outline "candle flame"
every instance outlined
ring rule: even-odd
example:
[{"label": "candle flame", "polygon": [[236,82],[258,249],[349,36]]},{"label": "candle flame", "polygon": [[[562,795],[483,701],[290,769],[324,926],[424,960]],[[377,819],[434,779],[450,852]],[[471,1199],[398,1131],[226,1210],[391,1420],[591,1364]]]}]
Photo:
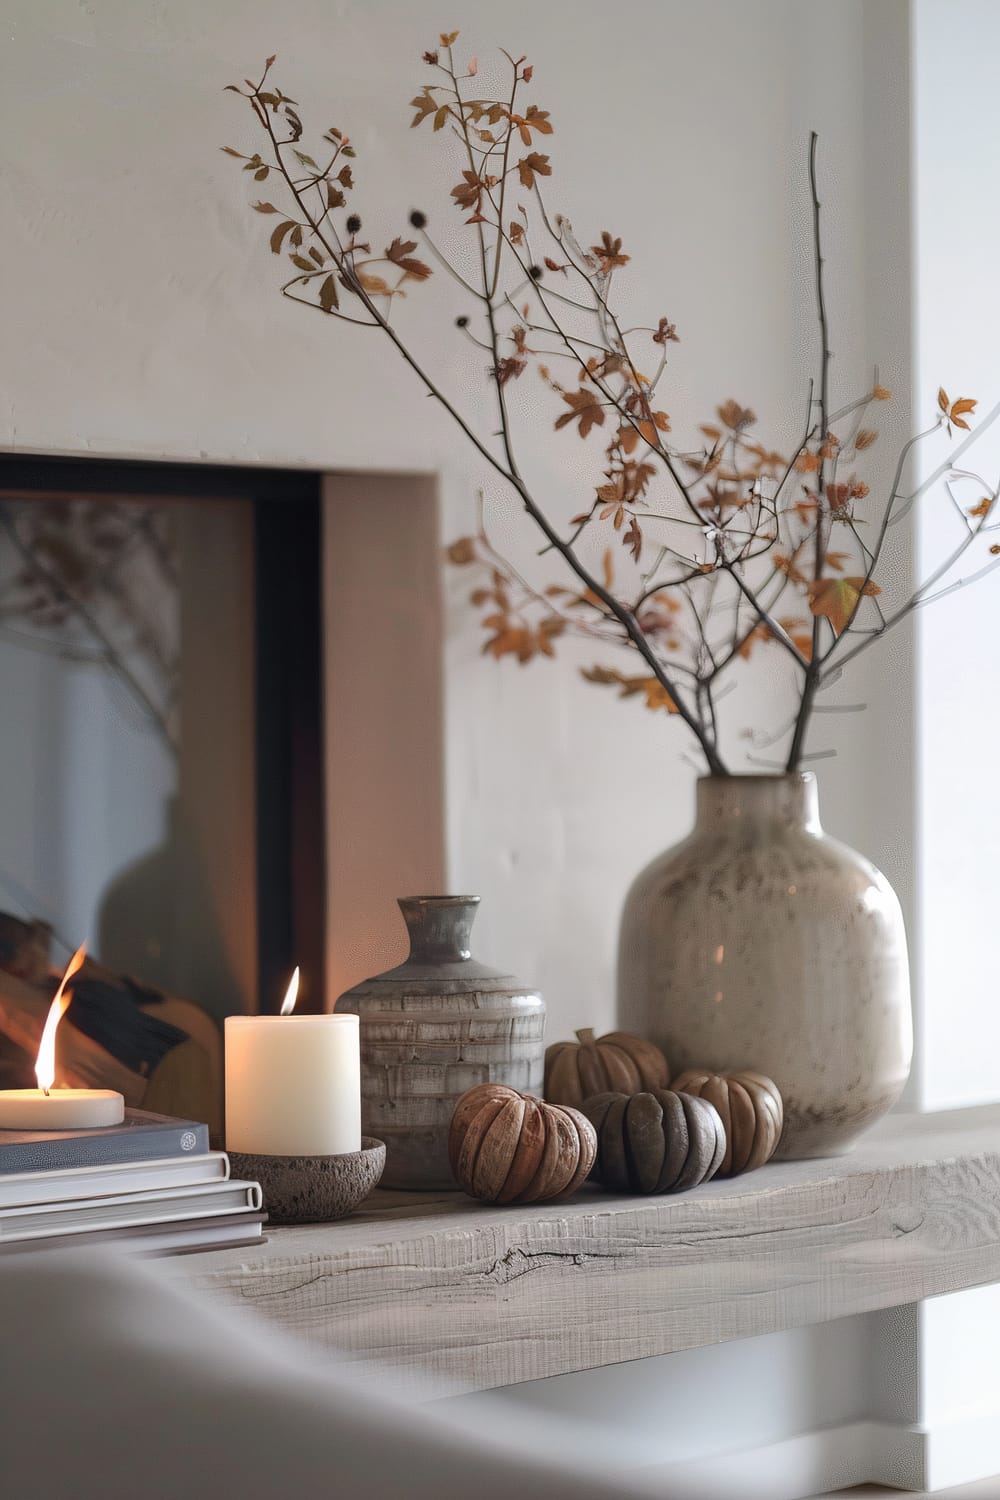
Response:
[{"label": "candle flame", "polygon": [[281,1008],[280,1014],[285,1017],[293,1012],[296,1002],[298,993],[300,973],[300,967],[296,966],[289,983]]},{"label": "candle flame", "polygon": [[55,1079],[55,1041],[58,1024],[69,1005],[72,997],[66,993],[68,983],[81,968],[87,955],[85,942],[78,949],[71,958],[50,1007],[42,1034],[36,1061],[35,1072],[39,1088],[47,1095]]}]

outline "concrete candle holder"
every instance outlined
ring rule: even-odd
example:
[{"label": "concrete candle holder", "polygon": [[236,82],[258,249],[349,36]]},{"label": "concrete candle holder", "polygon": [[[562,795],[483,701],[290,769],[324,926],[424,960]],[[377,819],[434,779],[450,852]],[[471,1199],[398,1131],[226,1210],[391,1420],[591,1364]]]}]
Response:
[{"label": "concrete candle holder", "polygon": [[361,1151],[327,1156],[284,1156],[229,1152],[233,1177],[259,1181],[263,1192],[264,1207],[272,1224],[318,1223],[342,1219],[355,1210],[380,1181],[385,1164],[386,1145],[373,1137],[362,1136]]}]

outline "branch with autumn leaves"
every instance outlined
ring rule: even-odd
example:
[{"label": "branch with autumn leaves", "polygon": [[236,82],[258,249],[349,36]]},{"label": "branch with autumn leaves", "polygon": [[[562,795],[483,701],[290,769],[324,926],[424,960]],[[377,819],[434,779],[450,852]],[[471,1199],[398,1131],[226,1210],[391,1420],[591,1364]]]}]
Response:
[{"label": "branch with autumn leaves", "polygon": [[[560,638],[574,634],[611,651],[630,650],[634,668],[601,663],[584,671],[586,678],[683,720],[695,736],[711,773],[726,774],[716,709],[728,675],[759,649],[780,652],[794,675],[796,709],[779,736],[790,740],[783,767],[793,772],[807,760],[806,735],[820,692],[838,680],[844,667],[922,605],[1000,564],[994,516],[999,489],[958,464],[974,437],[968,420],[978,403],[939,391],[937,418],[902,447],[888,492],[875,500],[862,473],[878,434],[870,414],[892,394],[879,383],[833,410],[814,135],[809,157],[820,350],[798,442],[783,454],[757,439],[755,412],[731,399],[720,404],[695,448],[675,446],[661,394],[677,329],[666,315],[628,326],[620,313],[619,280],[631,262],[620,237],[605,229],[580,241],[569,220],[547,206],[551,159],[543,148],[554,128],[548,111],[523,101],[533,67],[506,53],[501,87],[484,90],[475,57],[458,65],[453,31],[422,56],[430,77],[411,101],[411,128],[425,127],[456,160],[450,210],[471,237],[472,256],[446,253],[422,208],[409,211],[407,230],[390,227],[383,250],[374,249],[352,204],[356,152],[347,133],[331,126],[307,152],[297,103],[270,82],[273,56],[258,81],[228,87],[247,100],[266,139],[264,154],[225,149],[257,183],[275,183],[283,201],[257,200],[252,207],[269,221],[270,250],[290,267],[281,293],[332,318],[376,330],[387,339],[492,470],[514,491],[565,577],[539,588],[494,547],[484,522],[449,548],[451,562],[480,572],[470,600],[483,611],[486,654],[526,662],[555,655]],[[493,414],[482,427],[437,380],[395,321],[398,304],[438,270],[451,276],[467,309],[454,318],[456,333],[483,351]],[[521,468],[512,389],[532,369],[545,386],[552,431],[585,443],[595,459],[594,480],[577,514],[565,525],[548,513]],[[942,481],[956,514],[957,544],[921,586],[887,609],[883,589],[888,534],[935,481]],[[955,427],[969,434],[918,490],[904,490],[907,462],[918,442]],[[985,553],[972,577],[954,580],[951,573],[974,545]],[[998,405],[979,426],[979,433],[1000,414]],[[957,490],[975,484],[972,505]]]}]

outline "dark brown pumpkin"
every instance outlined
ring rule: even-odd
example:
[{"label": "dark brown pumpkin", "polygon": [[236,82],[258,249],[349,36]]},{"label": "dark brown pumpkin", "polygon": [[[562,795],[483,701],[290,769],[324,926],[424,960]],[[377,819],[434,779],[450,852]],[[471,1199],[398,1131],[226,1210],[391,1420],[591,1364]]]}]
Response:
[{"label": "dark brown pumpkin", "polygon": [[726,1135],[718,1111],[706,1101],[693,1095],[661,1089],[630,1095],[608,1091],[585,1100],[584,1111],[597,1132],[598,1150],[592,1176],[611,1189],[647,1194],[683,1191],[708,1180],[716,1173],[725,1155]]},{"label": "dark brown pumpkin", "polygon": [[764,1164],[775,1153],[783,1128],[783,1104],[780,1092],[772,1080],[757,1072],[743,1071],[720,1074],[698,1069],[688,1069],[674,1081],[674,1089],[708,1100],[718,1111],[726,1133],[727,1147],[718,1175],[729,1176],[752,1170]]},{"label": "dark brown pumpkin", "polygon": [[449,1158],[456,1183],[473,1198],[502,1204],[538,1202],[571,1195],[589,1175],[596,1155],[596,1136],[590,1121],[575,1109],[547,1104],[504,1085],[485,1083],[468,1090],[457,1101],[449,1132]]},{"label": "dark brown pumpkin", "polygon": [[544,1093],[547,1101],[581,1109],[585,1099],[607,1090],[630,1094],[645,1090],[666,1089],[670,1082],[668,1062],[662,1051],[653,1043],[625,1032],[612,1032],[598,1038],[591,1028],[576,1031],[577,1042],[557,1042],[546,1048]]}]

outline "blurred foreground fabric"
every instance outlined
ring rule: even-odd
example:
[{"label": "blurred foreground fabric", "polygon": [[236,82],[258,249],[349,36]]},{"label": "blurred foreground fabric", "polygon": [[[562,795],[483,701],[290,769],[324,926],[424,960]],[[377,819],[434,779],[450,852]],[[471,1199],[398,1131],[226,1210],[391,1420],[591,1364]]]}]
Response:
[{"label": "blurred foreground fabric", "polygon": [[0,1408],[3,1414],[3,1495],[16,1500],[215,1500],[230,1494],[245,1500],[310,1500],[315,1497],[511,1500],[592,1500],[645,1495],[669,1500],[661,1484],[648,1489],[615,1473],[575,1467],[572,1424],[511,1422],[509,1413],[485,1403],[472,1426],[445,1415],[432,1402],[414,1405],[354,1390],[349,1362],[321,1367],[267,1328],[165,1281],[160,1265],[89,1251],[0,1257]]}]

